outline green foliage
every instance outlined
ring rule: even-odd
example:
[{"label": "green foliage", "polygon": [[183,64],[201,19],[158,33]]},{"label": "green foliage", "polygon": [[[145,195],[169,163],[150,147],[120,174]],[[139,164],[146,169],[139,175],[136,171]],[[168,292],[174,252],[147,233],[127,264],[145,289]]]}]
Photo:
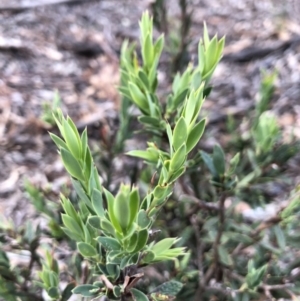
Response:
[{"label": "green foliage", "polygon": [[55,124],[55,120],[53,117],[53,112],[54,112],[59,108],[61,107],[61,99],[59,94],[56,90],[53,99],[51,103],[47,102],[44,102],[42,105],[42,111],[41,120],[50,125],[50,126],[54,126]]}]

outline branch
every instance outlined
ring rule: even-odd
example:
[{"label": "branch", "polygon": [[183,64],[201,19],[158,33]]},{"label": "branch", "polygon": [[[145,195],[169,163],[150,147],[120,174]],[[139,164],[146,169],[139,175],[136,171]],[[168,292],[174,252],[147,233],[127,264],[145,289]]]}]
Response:
[{"label": "branch", "polygon": [[198,207],[196,208],[199,209],[203,209],[215,211],[220,211],[219,204],[217,203],[208,203],[197,198],[193,196],[186,194],[185,194],[180,198],[182,199],[186,199],[191,202]]},{"label": "branch", "polygon": [[[272,217],[267,219],[259,224],[254,230],[251,234],[251,236],[254,240],[256,238],[257,240],[257,237],[262,231],[271,227],[281,222],[282,220],[280,216],[280,212],[285,208],[280,208],[280,209],[275,216]],[[248,244],[240,243],[234,250],[232,254],[232,255],[236,255],[237,254],[242,250],[252,244],[250,243]]]},{"label": "branch", "polygon": [[217,236],[213,245],[213,254],[214,252],[213,258],[214,262],[213,263],[207,271],[205,275],[205,283],[208,283],[214,273],[219,265],[219,259],[218,248],[221,241],[222,235],[224,230],[225,216],[225,205],[226,193],[222,192],[218,206],[219,218],[219,224]]},{"label": "branch", "polygon": [[224,228],[225,216],[225,204],[226,194],[224,193],[221,194],[219,205],[219,224],[217,236],[213,246],[214,254],[215,265],[217,265],[219,260],[218,251],[218,247],[221,241],[222,236]]},{"label": "branch", "polygon": [[190,218],[190,221],[192,225],[195,232],[196,240],[197,246],[196,244],[197,250],[197,262],[199,274],[199,286],[196,293],[195,294],[195,300],[201,300],[202,298],[202,294],[205,288],[204,269],[203,263],[204,257],[203,258],[204,247],[203,243],[201,239],[200,231],[199,230],[197,217],[198,216],[194,215]]}]

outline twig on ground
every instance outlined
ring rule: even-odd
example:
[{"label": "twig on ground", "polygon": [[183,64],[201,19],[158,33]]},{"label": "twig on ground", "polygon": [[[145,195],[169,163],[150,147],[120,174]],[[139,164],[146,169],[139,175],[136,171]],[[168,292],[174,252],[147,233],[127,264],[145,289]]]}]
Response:
[{"label": "twig on ground", "polygon": [[42,0],[44,1],[38,0],[30,0],[32,1],[28,1],[23,4],[21,2],[21,5],[10,5],[12,6],[5,5],[1,6],[0,4],[0,11],[12,11],[16,12],[25,10],[30,9],[36,8],[36,7],[52,5],[59,4],[66,4],[83,3],[87,3],[95,1],[100,1],[98,0]]}]

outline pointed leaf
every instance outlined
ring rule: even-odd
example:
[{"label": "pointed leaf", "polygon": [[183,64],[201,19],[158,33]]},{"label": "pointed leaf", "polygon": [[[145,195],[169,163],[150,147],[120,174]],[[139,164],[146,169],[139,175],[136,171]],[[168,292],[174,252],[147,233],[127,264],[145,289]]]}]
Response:
[{"label": "pointed leaf", "polygon": [[136,253],[143,249],[146,244],[148,240],[148,230],[146,229],[144,229],[140,231],[139,230],[137,244],[133,252],[134,253]]},{"label": "pointed leaf", "polygon": [[139,150],[134,150],[126,153],[127,155],[137,157],[145,160],[150,162],[157,163],[159,156],[151,152]]},{"label": "pointed leaf", "polygon": [[217,172],[213,163],[213,160],[210,155],[203,151],[200,151],[201,155],[202,158],[205,164],[213,176],[217,176]]},{"label": "pointed leaf", "polygon": [[59,149],[64,148],[64,149],[68,149],[68,146],[66,144],[61,138],[54,134],[50,133],[50,136],[51,138],[55,143]]},{"label": "pointed leaf", "polygon": [[158,255],[170,249],[173,244],[175,244],[178,239],[176,238],[165,238],[154,245],[151,249],[151,251],[155,253],[155,255]]},{"label": "pointed leaf", "polygon": [[92,204],[94,209],[96,213],[99,217],[104,218],[105,213],[104,211],[103,202],[102,193],[98,189],[94,188],[92,194]]},{"label": "pointed leaf", "polygon": [[82,173],[81,167],[77,161],[70,152],[63,148],[62,147],[60,152],[62,160],[66,169],[71,176],[80,180],[80,181],[84,181],[85,179]]},{"label": "pointed leaf", "polygon": [[214,166],[217,171],[219,175],[223,175],[225,172],[225,157],[224,153],[222,149],[219,145],[215,145],[213,152],[213,162]]},{"label": "pointed leaf", "polygon": [[182,167],[182,166],[185,162],[187,153],[186,150],[186,145],[184,144],[182,144],[180,148],[176,151],[174,155],[171,159],[170,166],[170,171],[176,171],[180,168]]},{"label": "pointed leaf", "polygon": [[185,121],[184,117],[180,117],[180,118],[177,122],[173,132],[173,145],[175,150],[178,150],[182,145],[183,143],[184,145],[187,139],[187,125]]},{"label": "pointed leaf", "polygon": [[189,153],[196,145],[198,143],[204,132],[206,120],[204,119],[203,119],[195,125],[189,134],[188,137],[186,144],[187,148],[187,153]]},{"label": "pointed leaf", "polygon": [[114,205],[115,199],[113,195],[107,190],[104,187],[104,191],[106,198],[108,208],[108,212],[110,219],[111,222],[117,232],[122,233],[122,230],[115,216],[114,211]]},{"label": "pointed leaf", "polygon": [[63,121],[64,132],[65,136],[64,136],[66,143],[68,146],[68,148],[72,154],[76,159],[80,159],[81,157],[81,145],[80,140],[78,140],[77,133],[78,135],[77,128],[75,133],[70,123],[71,121],[72,120],[68,118],[68,121],[64,120]]},{"label": "pointed leaf", "polygon": [[129,90],[131,97],[131,98],[138,108],[145,112],[147,112],[149,111],[148,104],[147,100],[145,96],[142,92],[137,85],[132,82],[129,82],[128,85]]},{"label": "pointed leaf", "polygon": [[140,202],[140,198],[138,190],[135,187],[130,194],[130,199],[129,197],[130,205],[129,203],[130,209],[130,213],[129,228],[136,219],[138,213]]}]

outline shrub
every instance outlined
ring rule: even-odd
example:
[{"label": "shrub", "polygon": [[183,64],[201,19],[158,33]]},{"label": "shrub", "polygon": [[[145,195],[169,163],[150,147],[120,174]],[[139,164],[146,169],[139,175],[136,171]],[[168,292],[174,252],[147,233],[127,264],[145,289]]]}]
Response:
[{"label": "shrub", "polygon": [[[52,300],[67,301],[74,293],[91,300],[105,297],[110,300],[160,301],[165,300],[249,300],[290,298],[295,299],[299,291],[299,260],[297,256],[300,200],[298,187],[290,193],[288,201],[280,203],[270,215],[268,211],[268,203],[274,206],[274,196],[266,189],[268,184],[272,189],[283,176],[285,162],[299,152],[299,143],[293,139],[288,143],[283,141],[277,119],[268,109],[273,92],[276,73],[264,73],[258,102],[249,116],[246,131],[237,126],[233,117],[228,122],[228,130],[231,140],[223,149],[220,144],[204,151],[198,144],[203,135],[207,120],[199,117],[202,105],[212,89],[210,80],[221,58],[225,40],[216,36],[210,39],[205,23],[203,37],[198,46],[198,64],[194,66],[190,64],[182,74],[178,73],[174,78],[171,92],[163,101],[157,95],[157,69],[164,42],[163,34],[154,41],[152,19],[146,12],[140,21],[142,62],[138,60],[134,47],[125,42],[121,52],[121,83],[119,89],[122,96],[120,115],[120,126],[114,142],[114,155],[124,150],[125,141],[130,137],[131,108],[139,109],[138,121],[142,132],[150,138],[146,149],[130,150],[126,155],[144,160],[145,164],[138,179],[133,183],[121,184],[115,196],[102,182],[88,144],[87,129],[80,134],[71,118],[64,117],[60,109],[54,112],[53,117],[61,135],[50,134],[58,148],[61,159],[72,180],[78,199],[61,195],[61,208],[50,207],[46,195],[27,182],[26,189],[37,209],[49,218],[49,236],[59,244],[69,245],[73,257],[68,262],[69,276],[61,274],[58,262],[49,251],[43,258],[37,251],[41,230],[31,234],[27,227],[19,244],[30,250],[31,262],[26,272],[11,268],[10,263],[5,251],[0,251],[0,295],[9,300],[30,300],[35,293],[36,300],[43,300],[37,295],[36,284],[44,290]],[[21,231],[8,224],[2,227],[1,245],[8,243],[8,230],[15,235],[21,235]],[[34,261],[41,267],[38,282],[32,272]],[[153,277],[150,267],[155,267],[161,278]],[[63,289],[60,284],[62,280],[69,282]],[[241,212],[241,204],[248,209]]]}]

